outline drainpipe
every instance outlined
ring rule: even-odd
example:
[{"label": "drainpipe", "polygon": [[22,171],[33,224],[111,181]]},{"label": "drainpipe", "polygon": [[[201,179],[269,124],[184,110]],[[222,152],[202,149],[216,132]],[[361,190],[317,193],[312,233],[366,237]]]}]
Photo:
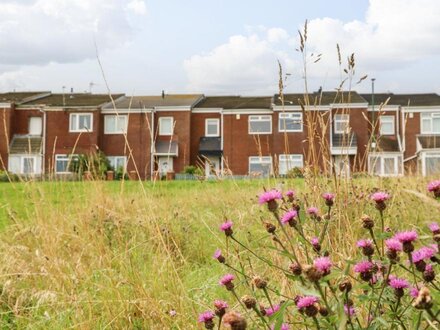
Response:
[{"label": "drainpipe", "polygon": [[224,120],[223,107],[220,111],[221,115],[221,151],[222,151],[221,158],[221,162],[220,164],[221,168],[221,172],[223,175],[224,167],[224,157],[223,153],[224,147],[224,136],[223,138],[224,130]]},{"label": "drainpipe", "polygon": [[154,171],[154,152],[155,146],[154,135],[155,115],[155,111],[153,107],[151,110],[151,127],[150,145],[150,180],[153,181],[154,179],[153,173]]},{"label": "drainpipe", "polygon": [[47,115],[46,111],[40,108],[39,111],[43,113],[43,128],[42,147],[42,174],[44,175],[46,172],[45,160],[46,152],[46,123]]},{"label": "drainpipe", "polygon": [[375,129],[376,131],[375,113],[375,105],[374,92],[374,88],[375,78],[373,78],[371,79],[372,85],[372,96],[371,100],[372,104],[372,122],[373,126],[372,131],[372,140],[375,144],[376,140],[376,134]]}]

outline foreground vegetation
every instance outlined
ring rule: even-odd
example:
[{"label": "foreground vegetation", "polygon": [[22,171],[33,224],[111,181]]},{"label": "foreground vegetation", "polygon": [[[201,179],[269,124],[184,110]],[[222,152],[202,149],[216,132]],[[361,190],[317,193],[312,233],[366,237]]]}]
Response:
[{"label": "foreground vegetation", "polygon": [[[324,209],[321,193],[327,191],[335,192],[334,221],[329,224],[326,246],[334,263],[342,262],[359,254],[355,243],[366,236],[359,221],[364,213],[375,217],[377,213],[368,196],[375,189],[392,192],[392,197],[387,203],[387,224],[392,230],[415,229],[428,235],[426,224],[436,220],[440,205],[426,193],[427,180],[418,178],[335,180],[323,178],[300,180],[267,180],[211,182],[160,182],[156,183],[122,182],[37,182],[0,184],[0,288],[0,328],[109,328],[188,329],[201,327],[197,322],[199,312],[212,308],[212,300],[227,299],[230,305],[240,308],[237,301],[231,300],[228,291],[218,285],[219,278],[225,273],[224,267],[211,257],[217,247],[234,256],[234,263],[247,264],[252,257],[250,253],[228,242],[218,228],[225,219],[231,219],[243,243],[277,263],[284,263],[261,223],[272,217],[267,208],[258,205],[258,196],[265,188],[294,189],[307,205],[315,205]],[[296,288],[281,273],[257,263],[258,271],[284,292],[295,293]]]}]

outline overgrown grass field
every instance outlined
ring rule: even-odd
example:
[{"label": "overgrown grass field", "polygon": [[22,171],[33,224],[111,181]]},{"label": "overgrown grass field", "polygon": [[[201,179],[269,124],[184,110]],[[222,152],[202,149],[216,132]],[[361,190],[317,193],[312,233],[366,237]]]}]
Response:
[{"label": "overgrown grass field", "polygon": [[[387,224],[393,228],[416,228],[425,233],[426,224],[437,219],[440,205],[425,192],[428,179],[413,178],[336,180],[323,178],[286,180],[277,179],[230,181],[141,183],[137,182],[38,182],[0,184],[0,328],[57,329],[112,329],[116,328],[145,329],[198,329],[197,314],[211,306],[214,299],[229,299],[228,293],[217,284],[224,271],[223,267],[211,257],[218,246],[227,254],[233,250],[237,263],[245,266],[253,256],[243,250],[236,254],[237,247],[226,243],[225,237],[218,228],[226,218],[234,221],[234,231],[239,239],[276,262],[280,256],[270,253],[272,244],[261,222],[271,217],[266,208],[258,205],[257,196],[264,188],[293,189],[306,204],[324,208],[321,193],[327,191],[336,192],[335,220],[329,224],[328,247],[335,262],[351,259],[356,252],[355,242],[364,235],[359,221],[363,214],[376,215],[374,207],[368,199],[369,194],[376,188],[390,192],[392,196],[387,209]],[[296,289],[280,273],[253,262],[259,273],[271,279],[282,291],[294,294]]]}]

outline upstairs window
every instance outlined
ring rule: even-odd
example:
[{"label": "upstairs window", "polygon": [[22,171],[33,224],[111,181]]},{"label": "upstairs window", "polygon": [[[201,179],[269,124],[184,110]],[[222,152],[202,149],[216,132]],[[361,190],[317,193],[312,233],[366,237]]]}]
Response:
[{"label": "upstairs window", "polygon": [[174,123],[173,117],[163,117],[159,118],[159,135],[165,136],[169,136],[173,135]]},{"label": "upstairs window", "polygon": [[421,133],[424,134],[440,134],[440,113],[422,113],[421,116]]},{"label": "upstairs window", "polygon": [[334,117],[334,133],[337,134],[345,134],[349,132],[349,127],[350,129],[349,122],[349,115],[347,114],[336,114]]},{"label": "upstairs window", "polygon": [[380,134],[383,135],[394,135],[395,133],[395,117],[393,116],[381,116],[380,119]]},{"label": "upstairs window", "polygon": [[92,132],[93,130],[93,115],[90,113],[73,113],[71,114],[70,115],[70,132]]},{"label": "upstairs window", "polygon": [[272,117],[269,115],[263,115],[259,116],[251,115],[253,116],[249,116],[249,134],[271,134],[272,132]]},{"label": "upstairs window", "polygon": [[302,124],[302,113],[280,113],[279,116],[279,132],[302,132],[303,129]]},{"label": "upstairs window", "polygon": [[108,115],[104,116],[104,133],[107,134],[122,134],[127,132],[128,116],[126,115]]},{"label": "upstairs window", "polygon": [[220,136],[220,124],[219,119],[206,119],[205,124],[205,136],[208,137],[216,137]]}]

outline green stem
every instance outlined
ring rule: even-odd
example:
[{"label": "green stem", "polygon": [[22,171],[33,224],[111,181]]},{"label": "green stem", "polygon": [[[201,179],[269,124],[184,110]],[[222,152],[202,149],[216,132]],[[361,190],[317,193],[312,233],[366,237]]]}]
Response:
[{"label": "green stem", "polygon": [[385,288],[387,285],[389,277],[391,272],[392,266],[392,264],[390,264],[388,270],[387,274],[383,282],[382,286],[378,299],[376,307],[374,313],[374,315],[376,315],[379,308],[381,299]]}]

